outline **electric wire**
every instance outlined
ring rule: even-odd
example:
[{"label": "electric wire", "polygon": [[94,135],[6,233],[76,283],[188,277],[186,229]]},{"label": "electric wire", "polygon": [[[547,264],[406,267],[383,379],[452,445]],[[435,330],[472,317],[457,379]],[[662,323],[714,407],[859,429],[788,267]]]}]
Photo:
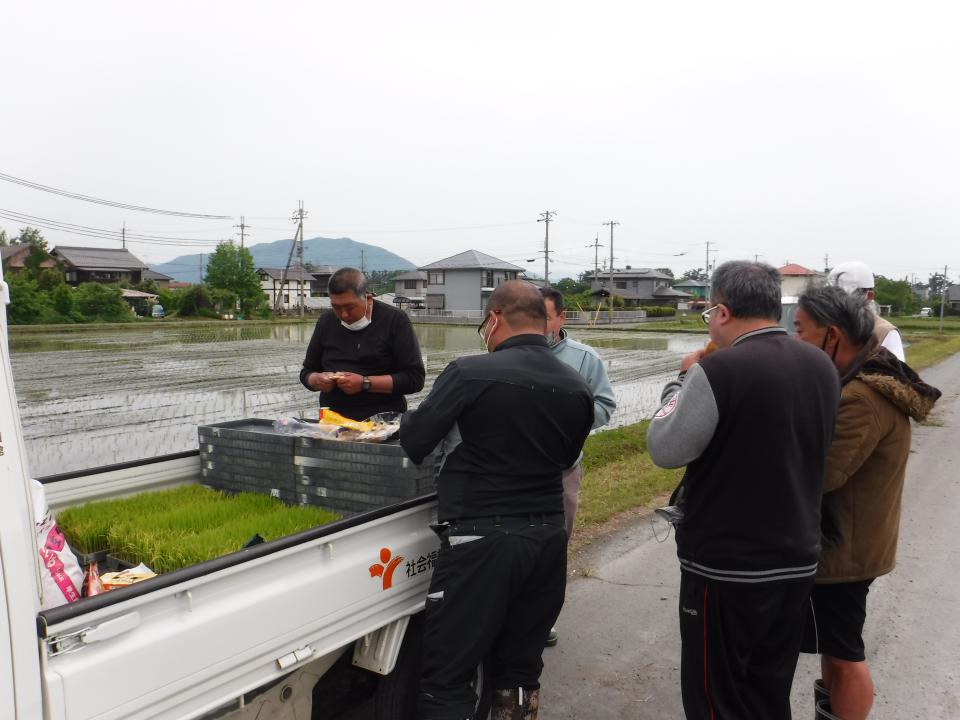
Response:
[{"label": "electric wire", "polygon": [[0,172],[0,180],[12,183],[36,190],[86,202],[94,203],[117,208],[129,210],[163,215],[201,219],[233,220],[233,216],[169,210],[136,205],[122,202],[107,200],[56,188]]}]

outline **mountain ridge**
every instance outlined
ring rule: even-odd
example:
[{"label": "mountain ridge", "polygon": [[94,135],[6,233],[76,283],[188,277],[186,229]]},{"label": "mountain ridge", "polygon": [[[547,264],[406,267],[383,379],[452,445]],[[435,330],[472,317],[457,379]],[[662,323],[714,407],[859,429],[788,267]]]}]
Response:
[{"label": "mountain ridge", "polygon": [[[304,241],[304,262],[316,265],[329,265],[335,268],[347,266],[361,267],[361,249],[363,252],[363,266],[365,270],[409,270],[417,268],[414,264],[399,255],[375,245],[358,242],[346,237],[338,238],[313,237]],[[198,283],[202,281],[201,272],[201,260],[205,274],[208,252],[179,256],[168,262],[152,265],[151,269],[182,282]],[[292,238],[248,245],[256,267],[284,268],[293,242]],[[295,250],[291,265],[295,265],[297,260]]]}]

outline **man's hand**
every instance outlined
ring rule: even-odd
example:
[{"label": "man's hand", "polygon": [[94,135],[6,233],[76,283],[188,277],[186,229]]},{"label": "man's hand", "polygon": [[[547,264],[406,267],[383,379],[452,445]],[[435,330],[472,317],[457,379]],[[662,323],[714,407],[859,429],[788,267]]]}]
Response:
[{"label": "man's hand", "polygon": [[330,372],[314,372],[309,375],[308,379],[308,383],[311,388],[325,393],[329,393],[337,386],[335,374]]},{"label": "man's hand", "polygon": [[686,373],[692,365],[700,361],[705,356],[705,350],[701,348],[686,356],[681,360],[680,372]]},{"label": "man's hand", "polygon": [[337,387],[346,394],[351,395],[362,392],[362,384],[363,376],[355,373],[345,372],[337,373],[336,382]]}]

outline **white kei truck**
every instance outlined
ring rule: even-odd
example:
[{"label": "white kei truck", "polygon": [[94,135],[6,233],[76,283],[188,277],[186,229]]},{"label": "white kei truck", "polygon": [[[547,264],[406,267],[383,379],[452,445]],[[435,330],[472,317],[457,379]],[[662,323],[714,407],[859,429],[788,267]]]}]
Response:
[{"label": "white kei truck", "polygon": [[[36,544],[29,477],[8,348],[6,313],[9,291],[0,274],[0,590],[0,720],[177,720],[189,718],[243,720],[301,720],[348,717],[400,720],[414,717],[420,662],[420,626],[433,562],[413,564],[411,559],[436,558],[438,539],[428,526],[436,520],[436,495],[425,495],[262,544],[125,587],[45,610],[41,606],[41,567]],[[195,452],[41,479],[52,512],[86,502],[202,481],[200,456]],[[477,669],[478,719],[488,716],[482,667]]]}]

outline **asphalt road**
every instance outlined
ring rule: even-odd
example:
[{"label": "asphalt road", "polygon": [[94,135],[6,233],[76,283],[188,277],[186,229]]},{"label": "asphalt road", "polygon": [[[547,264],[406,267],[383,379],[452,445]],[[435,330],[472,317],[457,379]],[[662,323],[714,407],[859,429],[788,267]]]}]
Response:
[{"label": "asphalt road", "polygon": [[[928,424],[914,426],[912,455],[909,462],[896,571],[876,581],[869,594],[865,641],[876,690],[872,719],[960,719],[960,597],[960,479],[960,356],[955,356],[922,375],[945,393]],[[551,720],[599,720],[681,718],[677,600],[679,576],[673,539],[659,544],[647,517],[595,545],[578,563],[585,575],[568,584],[566,604],[559,621],[560,645],[544,652],[545,667],[542,678],[541,717]],[[813,717],[812,682],[819,674],[817,657],[802,655],[793,685],[794,718]]]}]

